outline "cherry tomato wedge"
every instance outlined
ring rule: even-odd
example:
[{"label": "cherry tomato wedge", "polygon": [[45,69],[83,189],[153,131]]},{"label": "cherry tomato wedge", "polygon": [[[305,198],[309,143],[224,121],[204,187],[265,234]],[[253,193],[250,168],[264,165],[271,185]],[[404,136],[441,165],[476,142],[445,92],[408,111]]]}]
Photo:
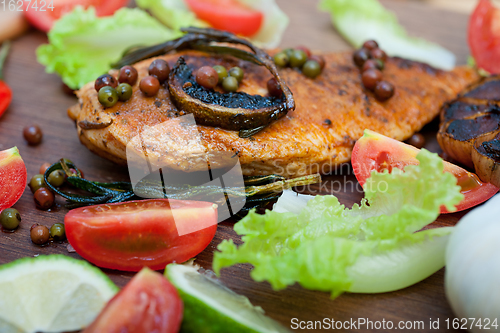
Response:
[{"label": "cherry tomato wedge", "polygon": [[116,295],[112,298],[94,321],[82,333],[99,333],[103,332],[112,333],[128,332],[139,333],[161,332],[168,333],[178,333],[183,315],[183,304],[175,287],[161,274],[153,271],[145,267]]},{"label": "cherry tomato wedge", "polygon": [[0,212],[5,209],[13,206],[21,197],[26,187],[27,179],[27,170],[16,146],[11,149],[0,151]]},{"label": "cherry tomato wedge", "polygon": [[263,14],[250,8],[235,0],[185,0],[189,7],[195,14],[198,18],[207,22],[214,28],[227,31],[245,36],[251,36],[258,32],[263,22]]},{"label": "cherry tomato wedge", "polygon": [[96,16],[106,16],[111,15],[120,8],[126,6],[129,1],[127,0],[57,0],[37,1],[33,0],[31,1],[24,1],[23,12],[30,23],[38,29],[43,31],[48,32],[56,21],[65,14],[73,10],[73,8],[79,5],[86,8],[92,6],[96,9]]},{"label": "cherry tomato wedge", "polygon": [[149,267],[155,270],[164,269],[167,264],[173,262],[181,263],[193,257],[205,249],[214,237],[217,227],[217,206],[208,202],[181,200],[152,199],[121,203],[96,205],[72,210],[65,215],[65,226],[67,239],[79,255],[96,265],[100,267],[129,271],[138,271],[144,267]]},{"label": "cherry tomato wedge", "polygon": [[[394,168],[403,169],[408,165],[418,165],[418,161],[416,157],[420,150],[414,147],[366,129],[364,136],[357,141],[353,149],[351,161],[354,173],[359,183],[363,186],[366,181],[370,176],[372,171],[382,172],[384,169],[390,172]],[[465,210],[481,203],[487,200],[497,193],[499,189],[492,184],[482,182],[475,174],[471,173],[460,167],[448,162],[444,161],[444,171],[452,173],[457,179],[457,183],[461,188],[461,192],[464,196],[464,200],[456,206],[457,211]],[[449,213],[444,207],[441,207],[441,213]]]},{"label": "cherry tomato wedge", "polygon": [[468,34],[468,42],[473,56],[476,61],[478,67],[482,68],[491,73],[500,74],[500,61],[497,60],[500,58],[500,10],[495,7],[490,0],[480,0],[469,21]]}]

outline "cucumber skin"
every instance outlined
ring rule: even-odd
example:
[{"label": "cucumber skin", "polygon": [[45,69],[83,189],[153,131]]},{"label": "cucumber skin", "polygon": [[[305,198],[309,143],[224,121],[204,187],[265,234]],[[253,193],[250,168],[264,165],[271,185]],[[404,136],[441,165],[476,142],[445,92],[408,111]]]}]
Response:
[{"label": "cucumber skin", "polygon": [[[179,294],[184,303],[184,314],[180,332],[191,333],[232,333],[236,332],[245,333],[258,333],[258,331],[251,329],[243,325],[227,316],[223,315],[210,307],[205,305],[200,301],[194,297],[178,289]],[[170,281],[175,285],[175,282]]]}]

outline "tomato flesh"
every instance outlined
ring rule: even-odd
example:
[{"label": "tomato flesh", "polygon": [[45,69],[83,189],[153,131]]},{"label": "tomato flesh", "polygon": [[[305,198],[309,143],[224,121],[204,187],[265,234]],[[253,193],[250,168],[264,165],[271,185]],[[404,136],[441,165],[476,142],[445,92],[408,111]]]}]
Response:
[{"label": "tomato flesh", "polygon": [[164,269],[167,264],[173,262],[181,263],[190,259],[205,249],[214,237],[217,227],[217,209],[213,203],[183,200],[151,199],[112,204],[105,204],[75,209],[70,211],[65,217],[65,224],[67,239],[79,255],[98,266],[113,269],[129,271],[138,271],[144,267],[149,267],[155,270]]},{"label": "tomato flesh", "polygon": [[257,33],[261,26],[263,21],[263,14],[245,6],[236,0],[185,0],[189,7],[195,14],[198,18],[207,22],[214,28],[227,31],[244,36],[251,36]]},{"label": "tomato flesh", "polygon": [[10,88],[6,83],[1,80],[0,81],[0,118],[6,110],[10,104],[12,100],[12,92]]},{"label": "tomato flesh", "polygon": [[468,34],[468,41],[473,56],[476,61],[478,67],[482,68],[491,73],[496,74],[500,74],[500,63],[498,60],[500,57],[500,10],[494,7],[490,0],[480,0],[469,21]]},{"label": "tomato flesh", "polygon": [[[359,183],[363,186],[370,176],[372,171],[382,172],[384,170],[391,172],[394,167],[402,170],[408,165],[418,165],[419,162],[416,157],[420,150],[414,147],[366,129],[364,136],[357,141],[353,149],[351,161],[354,173]],[[492,184],[482,182],[475,174],[471,173],[460,167],[448,162],[444,161],[444,171],[451,173],[457,178],[457,183],[461,188],[461,192],[464,196],[464,200],[456,206],[457,211],[461,211],[470,208],[487,200],[497,193],[499,189]],[[449,213],[444,206],[441,209],[441,213]]]},{"label": "tomato flesh", "polygon": [[[40,7],[42,3],[33,1],[29,2],[25,0],[23,10],[26,17],[31,24],[40,30],[48,32],[56,21],[65,14],[73,10],[77,5],[82,6],[85,8],[92,6],[96,9],[96,16],[106,16],[111,15],[118,9],[127,5],[128,0],[52,0],[53,9],[47,8],[43,11],[39,8],[32,8],[36,4]],[[49,4],[50,0],[45,2]]]},{"label": "tomato flesh", "polygon": [[27,170],[16,146],[11,149],[0,151],[0,212],[5,209],[13,206],[21,197],[26,187],[27,181]]},{"label": "tomato flesh", "polygon": [[138,273],[119,293],[112,298],[91,325],[86,328],[83,333],[99,333],[103,332],[112,333],[130,332],[139,333],[161,332],[170,333],[174,333],[178,332],[181,324],[183,313],[183,304],[174,286],[161,274],[146,268]]}]

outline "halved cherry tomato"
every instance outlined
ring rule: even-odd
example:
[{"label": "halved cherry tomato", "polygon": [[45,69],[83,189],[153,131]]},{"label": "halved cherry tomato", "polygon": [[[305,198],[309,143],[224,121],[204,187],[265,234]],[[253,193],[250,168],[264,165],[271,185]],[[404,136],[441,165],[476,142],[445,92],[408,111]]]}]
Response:
[{"label": "halved cherry tomato", "polygon": [[198,18],[207,22],[214,28],[246,36],[253,36],[260,28],[263,21],[263,14],[259,12],[247,7],[236,0],[185,0],[191,10],[195,13]]},{"label": "halved cherry tomato", "polygon": [[[73,8],[79,5],[86,8],[92,6],[96,9],[96,16],[106,16],[111,15],[120,8],[126,6],[129,1],[127,0],[61,0],[45,1],[25,0],[23,9],[26,17],[31,24],[37,28],[45,32],[48,32],[56,21],[65,14],[73,10]],[[43,4],[45,8],[41,9]]]},{"label": "halved cherry tomato", "polygon": [[469,21],[468,34],[468,41],[473,56],[476,61],[478,67],[482,68],[491,73],[498,74],[500,73],[500,42],[500,10],[494,7],[490,0],[480,0]]},{"label": "halved cherry tomato", "polygon": [[149,267],[153,269],[164,269],[167,264],[173,262],[181,263],[193,257],[205,249],[214,237],[217,227],[217,206],[208,202],[181,200],[152,199],[111,204],[103,204],[75,209],[66,214],[65,219],[66,236],[69,242],[80,256],[100,267],[129,271],[138,271],[144,267]]},{"label": "halved cherry tomato", "polygon": [[116,295],[112,298],[91,325],[86,328],[83,333],[100,333],[104,332],[111,333],[129,332],[138,333],[163,332],[168,333],[178,333],[183,315],[183,304],[174,286],[161,274],[153,271],[145,267]]},{"label": "halved cherry tomato", "polygon": [[19,199],[22,195],[26,187],[27,179],[27,170],[16,146],[11,149],[0,151],[0,212],[5,209],[13,206]]},{"label": "halved cherry tomato", "polygon": [[[369,130],[365,130],[364,136],[357,141],[353,149],[351,160],[354,173],[359,183],[363,186],[366,181],[370,176],[372,171],[382,172],[384,170],[391,171],[394,167],[403,170],[406,165],[418,165],[418,161],[416,157],[420,150],[414,147]],[[444,161],[444,171],[451,173],[457,178],[457,183],[461,188],[461,192],[464,196],[464,200],[456,206],[457,211],[464,210],[479,204],[487,200],[497,193],[499,189],[492,184],[482,182],[475,174],[471,173],[460,167],[448,162]],[[441,213],[448,213],[445,207],[441,207]]]}]

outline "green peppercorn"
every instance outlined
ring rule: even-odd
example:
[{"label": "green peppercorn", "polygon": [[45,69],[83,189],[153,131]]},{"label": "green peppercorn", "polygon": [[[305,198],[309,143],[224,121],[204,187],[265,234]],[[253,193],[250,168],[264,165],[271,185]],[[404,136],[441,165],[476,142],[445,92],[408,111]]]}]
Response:
[{"label": "green peppercorn", "polygon": [[238,87],[239,87],[238,82],[236,78],[232,76],[227,76],[229,77],[224,78],[222,85],[223,89],[228,92],[233,92],[237,91]]},{"label": "green peppercorn", "polygon": [[120,83],[116,89],[118,96],[119,100],[124,102],[129,100],[132,96],[133,91],[131,86],[129,84],[125,83]]},{"label": "green peppercorn", "polygon": [[294,49],[292,48],[288,48],[284,50],[281,52],[285,53],[285,54],[290,60],[291,55],[292,56]]},{"label": "green peppercorn", "polygon": [[238,83],[242,81],[244,76],[244,74],[243,70],[239,67],[234,67],[229,70],[228,75],[233,77],[237,79]]},{"label": "green peppercorn", "polygon": [[306,77],[313,78],[317,77],[321,72],[321,68],[320,64],[316,61],[312,60],[308,60],[304,65],[302,68],[302,72]]},{"label": "green peppercorn", "polygon": [[3,210],[0,214],[0,223],[3,228],[7,230],[12,230],[16,229],[19,225],[21,218],[20,214],[16,209],[10,208],[8,208]]},{"label": "green peppercorn", "polygon": [[222,84],[223,79],[227,77],[228,75],[228,73],[225,67],[220,65],[213,66],[218,75],[218,84]]},{"label": "green peppercorn", "polygon": [[47,187],[47,186],[44,180],[44,176],[40,174],[37,174],[32,177],[29,183],[29,186],[33,194],[34,193],[38,190],[38,189],[43,187]]},{"label": "green peppercorn", "polygon": [[104,86],[99,90],[98,97],[99,102],[105,107],[109,108],[110,107],[114,106],[118,101],[118,95],[116,90],[112,87],[108,86]]},{"label": "green peppercorn", "polygon": [[294,50],[291,56],[290,57],[290,61],[289,59],[290,66],[300,68],[304,65],[307,60],[307,54],[302,50]]},{"label": "green peppercorn", "polygon": [[285,52],[281,52],[274,55],[273,59],[276,65],[280,67],[285,67],[287,66],[289,62],[289,58]]},{"label": "green peppercorn", "polygon": [[51,226],[50,231],[50,236],[56,241],[61,241],[65,239],[65,229],[64,224],[60,223],[55,223]]},{"label": "green peppercorn", "polygon": [[50,184],[55,187],[57,187],[61,186],[64,182],[65,178],[65,174],[63,170],[54,170],[48,175],[47,179]]}]

